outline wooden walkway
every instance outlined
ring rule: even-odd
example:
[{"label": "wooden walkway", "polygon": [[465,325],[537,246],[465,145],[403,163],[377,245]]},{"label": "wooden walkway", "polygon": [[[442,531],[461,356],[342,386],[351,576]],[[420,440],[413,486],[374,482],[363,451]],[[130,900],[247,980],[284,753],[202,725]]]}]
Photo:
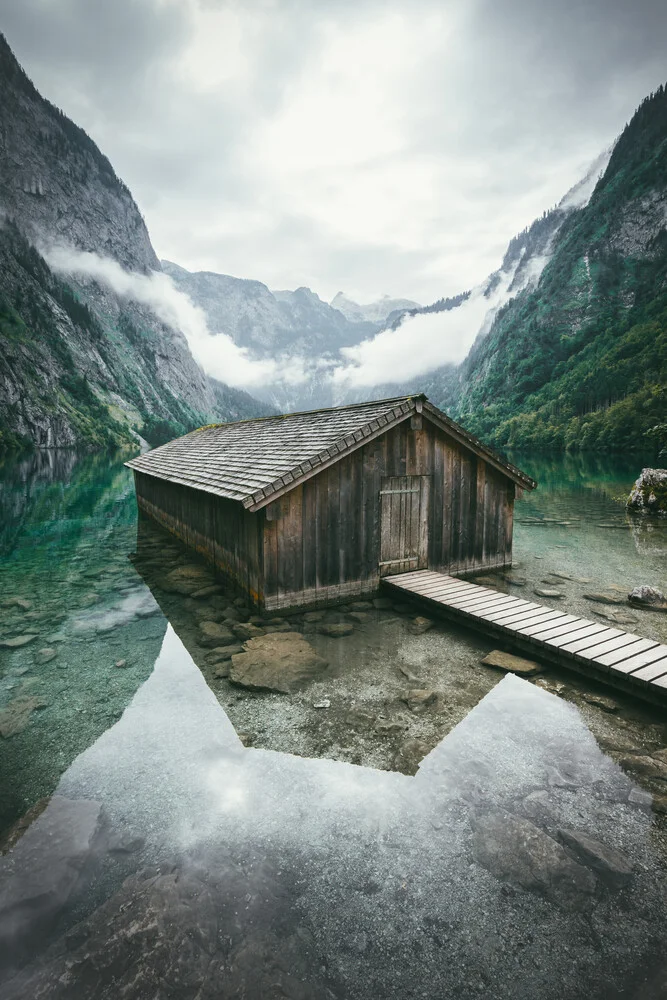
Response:
[{"label": "wooden walkway", "polygon": [[667,701],[667,646],[631,633],[512,596],[434,571],[423,570],[384,578],[383,583],[406,596],[423,599],[435,610],[464,625],[473,627],[535,656],[578,671],[593,679],[629,691],[652,702]]}]

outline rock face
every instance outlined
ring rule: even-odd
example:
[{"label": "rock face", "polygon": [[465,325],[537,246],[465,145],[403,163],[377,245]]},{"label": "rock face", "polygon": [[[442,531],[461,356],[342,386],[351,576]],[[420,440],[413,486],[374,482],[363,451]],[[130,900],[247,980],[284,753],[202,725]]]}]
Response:
[{"label": "rock face", "polygon": [[595,879],[592,873],[569,857],[561,845],[528,820],[506,813],[490,813],[477,818],[474,823],[472,847],[475,860],[498,878],[523,889],[542,894],[556,904],[569,909],[580,909],[595,890]]},{"label": "rock face", "polygon": [[40,95],[20,67],[4,38],[0,35],[0,135],[0,201],[4,215],[0,233],[0,292],[5,306],[0,357],[0,451],[28,440],[41,447],[137,443],[131,426],[143,427],[148,437],[159,422],[183,429],[213,420],[256,415],[267,410],[248,396],[209,379],[195,362],[182,332],[165,325],[149,308],[115,294],[107,283],[69,273],[61,255],[58,275],[47,261],[55,244],[66,244],[69,262],[72,250],[96,254],[142,277],[161,270],[144,222],[128,188],[89,136]]},{"label": "rock face", "polygon": [[667,469],[644,468],[637,479],[626,504],[629,509],[644,513],[667,514]]},{"label": "rock face", "polygon": [[233,656],[228,678],[233,682],[248,688],[271,690],[288,693],[301,684],[318,675],[328,666],[327,661],[320,657],[299,632],[283,632],[250,639],[245,644],[245,652]]}]

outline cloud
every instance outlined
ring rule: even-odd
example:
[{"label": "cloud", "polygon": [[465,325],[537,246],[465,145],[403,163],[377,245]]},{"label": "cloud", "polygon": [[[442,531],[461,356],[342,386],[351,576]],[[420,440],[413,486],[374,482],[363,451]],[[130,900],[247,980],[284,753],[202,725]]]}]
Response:
[{"label": "cloud", "polygon": [[149,307],[159,319],[185,336],[193,356],[206,372],[230,385],[252,388],[274,380],[296,385],[308,378],[304,364],[299,358],[267,359],[253,359],[246,349],[238,347],[230,337],[224,334],[211,335],[204,312],[192,302],[188,296],[177,288],[169,276],[158,271],[146,275],[127,271],[114,260],[60,244],[42,248],[42,254],[49,265],[57,272],[91,278],[106,285],[118,295]]},{"label": "cloud", "polygon": [[473,289],[469,298],[456,308],[441,313],[424,313],[405,317],[399,327],[382,331],[375,336],[355,346],[341,349],[347,363],[333,370],[333,382],[343,391],[367,386],[406,382],[446,364],[458,364],[463,361],[479,333],[487,331],[498,309],[508,300],[510,287],[516,271],[514,267],[501,275],[501,279],[492,293],[487,293],[487,281]]},{"label": "cloud", "polygon": [[664,80],[664,39],[667,33],[667,5],[661,0],[565,0],[555,5],[529,0],[355,0],[116,0],[113,4],[76,0],[0,0],[0,17],[10,43],[39,88],[90,132],[130,187],[144,212],[158,254],[188,267],[260,279],[274,289],[308,285],[327,299],[341,288],[362,302],[386,292],[426,303],[476,284],[497,265],[509,238],[549,207],[580,177],[587,163],[614,139],[645,94]]}]

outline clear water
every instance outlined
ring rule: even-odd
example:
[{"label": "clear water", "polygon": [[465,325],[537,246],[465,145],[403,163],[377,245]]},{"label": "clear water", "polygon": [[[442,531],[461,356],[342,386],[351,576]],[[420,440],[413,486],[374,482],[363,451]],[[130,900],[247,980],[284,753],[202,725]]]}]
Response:
[{"label": "clear water", "polygon": [[[663,714],[617,697],[612,714],[585,700],[597,690],[550,671],[543,676],[552,690],[478,666],[489,645],[478,636],[441,625],[414,636],[394,610],[371,611],[349,637],[331,640],[298,618],[290,619],[331,663],[327,675],[293,696],[236,692],[225,678],[217,678],[196,638],[197,601],[163,590],[164,573],[192,559],[165,536],[153,536],[145,559],[136,559],[137,523],[131,478],[120,462],[49,455],[5,468],[0,486],[0,640],[34,634],[24,647],[0,649],[0,825],[6,836],[0,874],[0,993],[5,998],[367,998],[664,998],[667,858],[664,815],[651,809],[667,792],[660,774],[637,775],[624,763],[630,751],[645,760],[667,744]],[[553,606],[633,615],[639,634],[665,639],[665,615],[591,602],[584,594],[645,583],[667,590],[667,524],[627,517],[621,502],[639,470],[632,462],[521,459],[519,464],[540,481],[540,489],[516,504],[515,583],[497,582],[524,595],[556,578],[563,595]],[[633,873],[601,873],[557,843],[563,829],[583,832],[624,856]],[[412,713],[400,699],[411,680],[439,691],[434,709]],[[330,710],[312,708],[326,695]],[[414,766],[398,769],[407,753]]]}]

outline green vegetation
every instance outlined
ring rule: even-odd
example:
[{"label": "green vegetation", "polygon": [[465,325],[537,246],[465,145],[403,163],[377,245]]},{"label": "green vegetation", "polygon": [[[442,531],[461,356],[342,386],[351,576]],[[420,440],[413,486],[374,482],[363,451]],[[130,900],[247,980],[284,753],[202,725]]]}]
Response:
[{"label": "green vegetation", "polygon": [[619,140],[606,172],[588,205],[568,218],[558,233],[554,253],[535,290],[520,295],[501,310],[489,335],[472,351],[457,378],[441,382],[440,402],[472,432],[502,448],[527,447],[548,450],[659,450],[667,448],[667,236],[661,223],[667,192],[667,92],[662,88],[645,100]]}]

